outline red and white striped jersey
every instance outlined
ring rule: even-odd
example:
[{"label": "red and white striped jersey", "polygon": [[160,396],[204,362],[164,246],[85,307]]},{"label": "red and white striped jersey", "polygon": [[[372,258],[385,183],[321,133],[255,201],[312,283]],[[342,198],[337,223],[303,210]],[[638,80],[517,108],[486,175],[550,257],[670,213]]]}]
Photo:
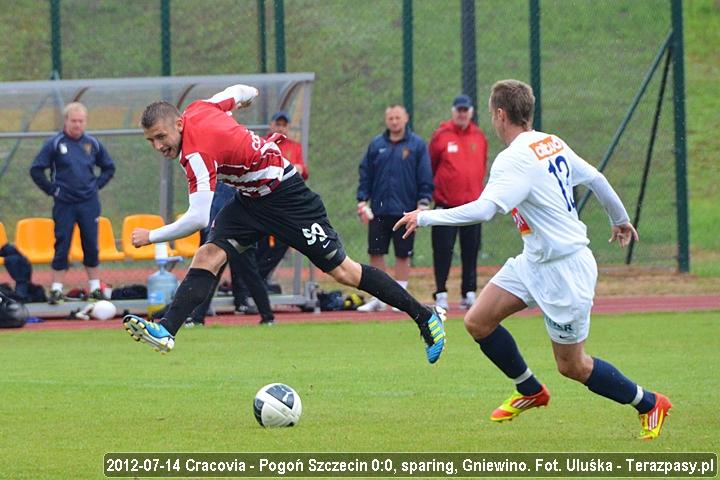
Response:
[{"label": "red and white striped jersey", "polygon": [[279,134],[275,134],[265,139],[235,121],[230,112],[236,105],[236,98],[232,95],[225,95],[221,93],[208,100],[201,100],[191,103],[182,114],[183,125],[180,163],[186,173],[190,194],[200,191],[215,191],[217,180],[225,183],[239,190],[241,194],[252,197],[257,197],[267,195],[280,185],[281,181],[295,173],[294,167],[283,157],[278,145],[285,137]]}]

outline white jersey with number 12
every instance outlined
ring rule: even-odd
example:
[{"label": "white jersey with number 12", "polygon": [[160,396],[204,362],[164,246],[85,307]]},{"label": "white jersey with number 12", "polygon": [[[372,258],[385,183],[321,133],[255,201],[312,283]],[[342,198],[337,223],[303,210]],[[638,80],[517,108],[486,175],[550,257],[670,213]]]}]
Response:
[{"label": "white jersey with number 12", "polygon": [[506,214],[511,212],[523,239],[525,257],[532,262],[547,262],[573,253],[589,244],[585,225],[578,218],[573,191],[574,186],[588,184],[600,174],[595,168],[580,157],[559,137],[538,131],[527,131],[517,136],[505,150],[498,154],[492,166],[488,183],[480,198],[492,201]]}]

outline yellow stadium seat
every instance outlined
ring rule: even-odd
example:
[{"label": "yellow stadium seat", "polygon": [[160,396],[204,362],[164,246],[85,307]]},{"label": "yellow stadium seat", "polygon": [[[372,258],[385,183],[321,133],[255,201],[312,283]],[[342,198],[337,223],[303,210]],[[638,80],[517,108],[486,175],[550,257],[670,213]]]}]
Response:
[{"label": "yellow stadium seat", "polygon": [[[164,226],[164,221],[162,217],[158,215],[146,214],[136,214],[124,217],[122,232],[122,246],[124,254],[129,258],[136,260],[146,260],[155,258],[155,245],[151,244],[137,248],[132,245],[131,235],[133,230],[137,228],[155,229]],[[168,255],[172,256],[175,255],[174,250],[169,249]]]},{"label": "yellow stadium seat", "polygon": [[113,228],[110,220],[105,217],[100,217],[99,220],[98,233],[99,257],[101,261],[109,261],[122,260],[125,258],[125,254],[117,249]]},{"label": "yellow stadium seat", "polygon": [[54,230],[54,220],[47,218],[27,218],[18,221],[15,234],[15,245],[21,253],[27,257],[31,263],[35,264],[44,263],[50,263],[54,255],[54,243],[55,239]]},{"label": "yellow stadium seat", "polygon": [[[3,223],[1,221],[0,223],[0,247],[1,247],[8,243],[7,238],[7,234]],[[4,264],[4,258],[0,257],[0,265]]]},{"label": "yellow stadium seat", "polygon": [[[106,217],[99,217],[98,222],[98,239],[99,257],[100,261],[111,261],[124,260],[125,254],[117,249],[113,229],[110,220]],[[70,260],[75,261],[82,261],[84,257],[81,241],[79,229],[76,223],[73,232],[70,251]]]},{"label": "yellow stadium seat", "polygon": [[73,229],[69,257],[70,261],[82,261],[84,256],[81,243],[79,228],[76,223]]},{"label": "yellow stadium seat", "polygon": [[[174,248],[177,255],[185,257],[193,257],[198,249],[200,245],[200,233],[201,232],[197,231],[192,234],[186,237],[174,240]],[[176,219],[179,218],[183,215],[181,214],[176,216]]]}]

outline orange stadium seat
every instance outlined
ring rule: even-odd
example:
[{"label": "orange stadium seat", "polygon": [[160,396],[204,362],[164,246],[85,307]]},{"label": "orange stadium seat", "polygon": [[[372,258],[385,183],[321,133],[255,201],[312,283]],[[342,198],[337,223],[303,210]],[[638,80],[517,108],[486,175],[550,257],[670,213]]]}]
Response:
[{"label": "orange stadium seat", "polygon": [[79,261],[83,260],[84,254],[82,248],[80,236],[79,228],[76,223],[73,230],[70,249],[69,256],[69,261]]},{"label": "orange stadium seat", "polygon": [[[1,247],[8,243],[7,238],[7,234],[3,223],[1,221],[0,223],[0,247]],[[0,265],[4,264],[4,258],[0,257]]]},{"label": "orange stadium seat", "polygon": [[18,221],[15,234],[15,245],[29,260],[32,264],[45,263],[50,263],[54,255],[54,220],[47,218],[28,218]]},{"label": "orange stadium seat", "polygon": [[[179,255],[185,257],[193,257],[195,253],[198,249],[200,245],[200,233],[201,232],[197,231],[192,234],[186,237],[175,240],[174,245],[176,255]],[[181,214],[176,216],[176,219],[179,218],[183,215]]]},{"label": "orange stadium seat", "polygon": [[[165,225],[163,218],[159,215],[147,214],[136,214],[124,217],[122,232],[122,245],[123,251],[127,257],[136,260],[146,260],[155,258],[155,247],[153,244],[137,248],[132,245],[131,237],[133,229],[138,228],[155,229]],[[175,251],[170,249],[168,255],[172,256],[175,255]]]},{"label": "orange stadium seat", "polygon": [[[114,261],[125,259],[125,254],[117,249],[112,225],[110,220],[106,217],[99,217],[98,224],[98,239],[99,257],[100,261]],[[79,228],[75,224],[70,251],[70,259],[73,261],[81,261],[83,258],[83,253],[80,236]]]},{"label": "orange stadium seat", "polygon": [[100,217],[98,232],[99,257],[101,261],[109,261],[122,260],[125,258],[125,254],[117,249],[113,228],[110,220],[105,217]]}]

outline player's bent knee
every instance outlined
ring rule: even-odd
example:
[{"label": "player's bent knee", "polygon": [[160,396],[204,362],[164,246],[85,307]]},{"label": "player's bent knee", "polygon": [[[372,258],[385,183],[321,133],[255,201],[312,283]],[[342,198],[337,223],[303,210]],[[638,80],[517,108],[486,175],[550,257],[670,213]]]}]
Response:
[{"label": "player's bent knee", "polygon": [[337,267],[329,272],[328,273],[337,281],[342,284],[355,287],[359,286],[362,273],[362,266],[348,257],[346,257],[344,261]]},{"label": "player's bent knee", "polygon": [[483,322],[476,317],[472,315],[468,312],[464,318],[464,325],[467,331],[473,339],[480,340],[486,337],[492,333],[496,327],[496,325],[487,324]]},{"label": "player's bent knee", "polygon": [[338,282],[345,285],[354,286],[352,280],[352,276],[349,271],[340,266],[332,270],[329,274]]},{"label": "player's bent knee", "polygon": [[220,247],[211,243],[206,243],[197,250],[192,262],[191,268],[202,268],[217,273],[222,266],[227,262],[227,253]]},{"label": "player's bent knee", "polygon": [[579,363],[567,361],[562,361],[557,363],[557,367],[560,374],[568,378],[578,381],[583,382],[590,376],[591,370],[589,372],[583,363]]}]

